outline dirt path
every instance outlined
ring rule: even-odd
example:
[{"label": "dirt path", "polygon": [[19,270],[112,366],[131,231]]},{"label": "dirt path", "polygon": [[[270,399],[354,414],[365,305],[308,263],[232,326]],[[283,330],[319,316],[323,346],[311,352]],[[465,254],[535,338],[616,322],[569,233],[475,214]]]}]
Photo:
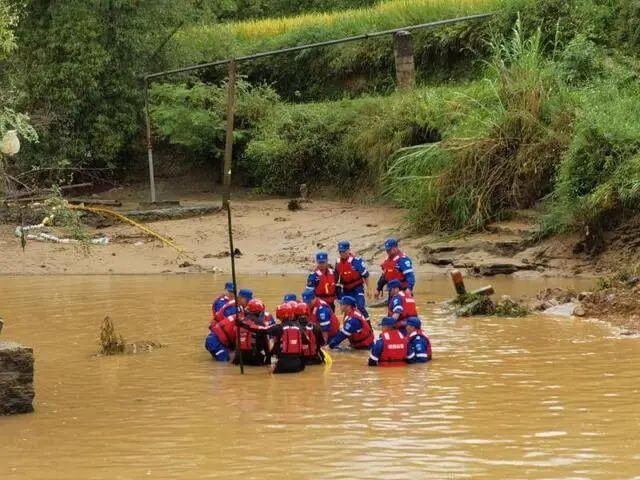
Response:
[{"label": "dirt path", "polygon": [[[391,234],[405,240],[407,233],[403,227],[403,213],[400,209],[317,200],[303,204],[303,210],[289,212],[286,199],[270,200],[242,200],[233,202],[235,245],[242,253],[237,262],[238,271],[242,273],[262,273],[275,274],[305,272],[313,265],[313,256],[317,250],[327,250],[334,259],[338,240],[350,239],[355,251],[367,258],[375,271],[384,254],[381,243]],[[72,245],[63,245],[30,241],[24,253],[17,238],[13,234],[14,226],[0,225],[0,274],[142,274],[229,271],[228,244],[226,214],[222,212],[214,215],[177,220],[154,222],[145,224],[162,234],[169,237],[190,253],[192,258],[187,258],[156,241],[142,235],[133,227],[118,225],[90,232],[108,236],[111,241],[110,245],[93,247],[88,257]],[[411,255],[417,255],[421,241],[414,238],[403,241],[403,248]],[[426,264],[418,267],[423,271],[440,271],[437,267]]]}]

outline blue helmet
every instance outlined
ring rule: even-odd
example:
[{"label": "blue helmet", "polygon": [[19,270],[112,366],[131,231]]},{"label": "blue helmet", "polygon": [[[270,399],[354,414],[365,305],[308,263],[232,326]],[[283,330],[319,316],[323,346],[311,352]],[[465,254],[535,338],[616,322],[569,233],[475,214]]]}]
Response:
[{"label": "blue helmet", "polygon": [[318,264],[319,263],[327,263],[328,261],[328,253],[324,252],[317,252],[315,257]]},{"label": "blue helmet", "polygon": [[398,247],[398,240],[392,237],[386,240],[384,244],[385,250],[388,251],[392,249],[393,248]]},{"label": "blue helmet", "polygon": [[309,288],[310,289],[305,289],[302,293],[301,297],[304,302],[307,303],[312,302],[315,297],[315,293],[313,289]]},{"label": "blue helmet", "polygon": [[296,294],[292,293],[288,293],[284,295],[283,300],[284,303],[291,301],[297,301],[297,297]]},{"label": "blue helmet", "polygon": [[379,324],[379,326],[386,327],[394,327],[396,323],[396,319],[395,319],[392,317],[384,317]]},{"label": "blue helmet", "polygon": [[228,282],[226,283],[225,284],[225,290],[229,292],[233,292],[235,287],[233,282]]},{"label": "blue helmet", "polygon": [[387,285],[387,289],[390,290],[394,288],[401,288],[401,283],[399,280],[396,279],[390,280]]},{"label": "blue helmet", "polygon": [[248,289],[241,289],[238,294],[238,296],[245,299],[250,300],[253,298],[253,294],[252,290]]},{"label": "blue helmet", "polygon": [[410,317],[408,318],[407,319],[407,326],[410,326],[420,330],[421,327],[421,322],[419,318],[417,317]]},{"label": "blue helmet", "polygon": [[343,252],[349,251],[351,248],[350,242],[345,240],[338,242],[338,252],[342,253]]},{"label": "blue helmet", "polygon": [[357,305],[356,299],[354,297],[350,296],[344,296],[340,301],[341,305],[346,305],[354,307]]}]

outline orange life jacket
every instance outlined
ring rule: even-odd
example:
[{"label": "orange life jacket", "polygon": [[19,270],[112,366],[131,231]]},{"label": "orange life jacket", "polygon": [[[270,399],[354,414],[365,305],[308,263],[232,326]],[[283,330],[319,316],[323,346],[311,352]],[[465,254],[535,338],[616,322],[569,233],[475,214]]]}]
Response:
[{"label": "orange life jacket", "polygon": [[407,357],[407,339],[399,330],[391,330],[382,333],[381,338],[383,341],[383,348],[378,363],[379,366],[398,366],[404,364]]},{"label": "orange life jacket", "polygon": [[367,320],[359,310],[354,310],[348,317],[359,319],[361,323],[362,327],[359,331],[352,333],[349,337],[350,344],[355,348],[361,348],[370,347],[374,341],[374,337],[373,332],[369,323]]},{"label": "orange life jacket", "polygon": [[[415,300],[411,293],[408,289],[397,294],[401,297],[403,311],[396,323],[396,328],[406,328],[406,322],[409,317],[414,317],[418,316],[417,308]],[[394,312],[392,311],[391,306],[391,301],[389,301],[388,310],[388,315],[392,316]]]},{"label": "orange life jacket", "polygon": [[327,302],[319,298],[315,298],[311,306],[311,313],[309,319],[310,322],[320,325],[317,315],[318,311],[321,306],[328,308],[331,313],[330,322],[330,329],[326,332],[328,337],[330,338],[337,334],[340,328],[340,323],[335,313]]},{"label": "orange life jacket", "polygon": [[315,296],[323,299],[329,303],[334,303],[336,296],[336,288],[334,270],[328,267],[324,273],[319,268],[315,272],[318,278],[318,284],[315,289]]},{"label": "orange life jacket", "polygon": [[226,347],[231,350],[235,348],[236,337],[236,333],[235,314],[233,317],[229,317],[225,318],[212,326],[212,331],[217,337],[220,341]]},{"label": "orange life jacket", "polygon": [[387,283],[395,279],[399,280],[401,283],[401,288],[406,290],[409,286],[403,273],[398,270],[396,264],[398,259],[408,257],[403,253],[398,251],[398,254],[393,257],[387,257],[382,264],[383,275]]},{"label": "orange life jacket", "polygon": [[364,280],[358,271],[354,269],[352,264],[355,256],[351,254],[345,261],[341,257],[336,264],[336,270],[338,274],[344,290],[352,290],[358,286],[363,284]]},{"label": "orange life jacket", "polygon": [[316,356],[318,352],[318,349],[315,332],[314,325],[309,322],[304,328],[304,333],[305,333],[310,344],[302,344],[302,353],[304,357],[310,357],[312,358]]}]

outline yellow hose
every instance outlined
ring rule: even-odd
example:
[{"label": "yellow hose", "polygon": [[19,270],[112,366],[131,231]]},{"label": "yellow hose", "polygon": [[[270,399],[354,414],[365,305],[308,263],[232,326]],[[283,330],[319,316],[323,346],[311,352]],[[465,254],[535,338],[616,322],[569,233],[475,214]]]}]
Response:
[{"label": "yellow hose", "polygon": [[78,205],[73,205],[69,204],[68,208],[72,210],[78,210],[90,212],[104,216],[112,216],[125,223],[127,223],[156,238],[165,244],[171,247],[180,253],[189,256],[187,252],[183,249],[167,238],[148,228],[132,220],[121,214],[105,208],[89,207]]}]

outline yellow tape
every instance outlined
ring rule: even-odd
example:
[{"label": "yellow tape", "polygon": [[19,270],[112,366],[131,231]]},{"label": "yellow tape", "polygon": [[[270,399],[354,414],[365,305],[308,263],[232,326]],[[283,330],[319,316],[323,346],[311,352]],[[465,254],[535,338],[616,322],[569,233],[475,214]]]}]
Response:
[{"label": "yellow tape", "polygon": [[105,216],[105,215],[114,217],[137,228],[161,241],[163,243],[173,248],[180,253],[189,256],[186,251],[167,238],[148,228],[132,220],[121,214],[105,208],[89,207],[78,205],[68,205],[69,209],[74,210],[78,210],[90,212],[100,215]]}]

